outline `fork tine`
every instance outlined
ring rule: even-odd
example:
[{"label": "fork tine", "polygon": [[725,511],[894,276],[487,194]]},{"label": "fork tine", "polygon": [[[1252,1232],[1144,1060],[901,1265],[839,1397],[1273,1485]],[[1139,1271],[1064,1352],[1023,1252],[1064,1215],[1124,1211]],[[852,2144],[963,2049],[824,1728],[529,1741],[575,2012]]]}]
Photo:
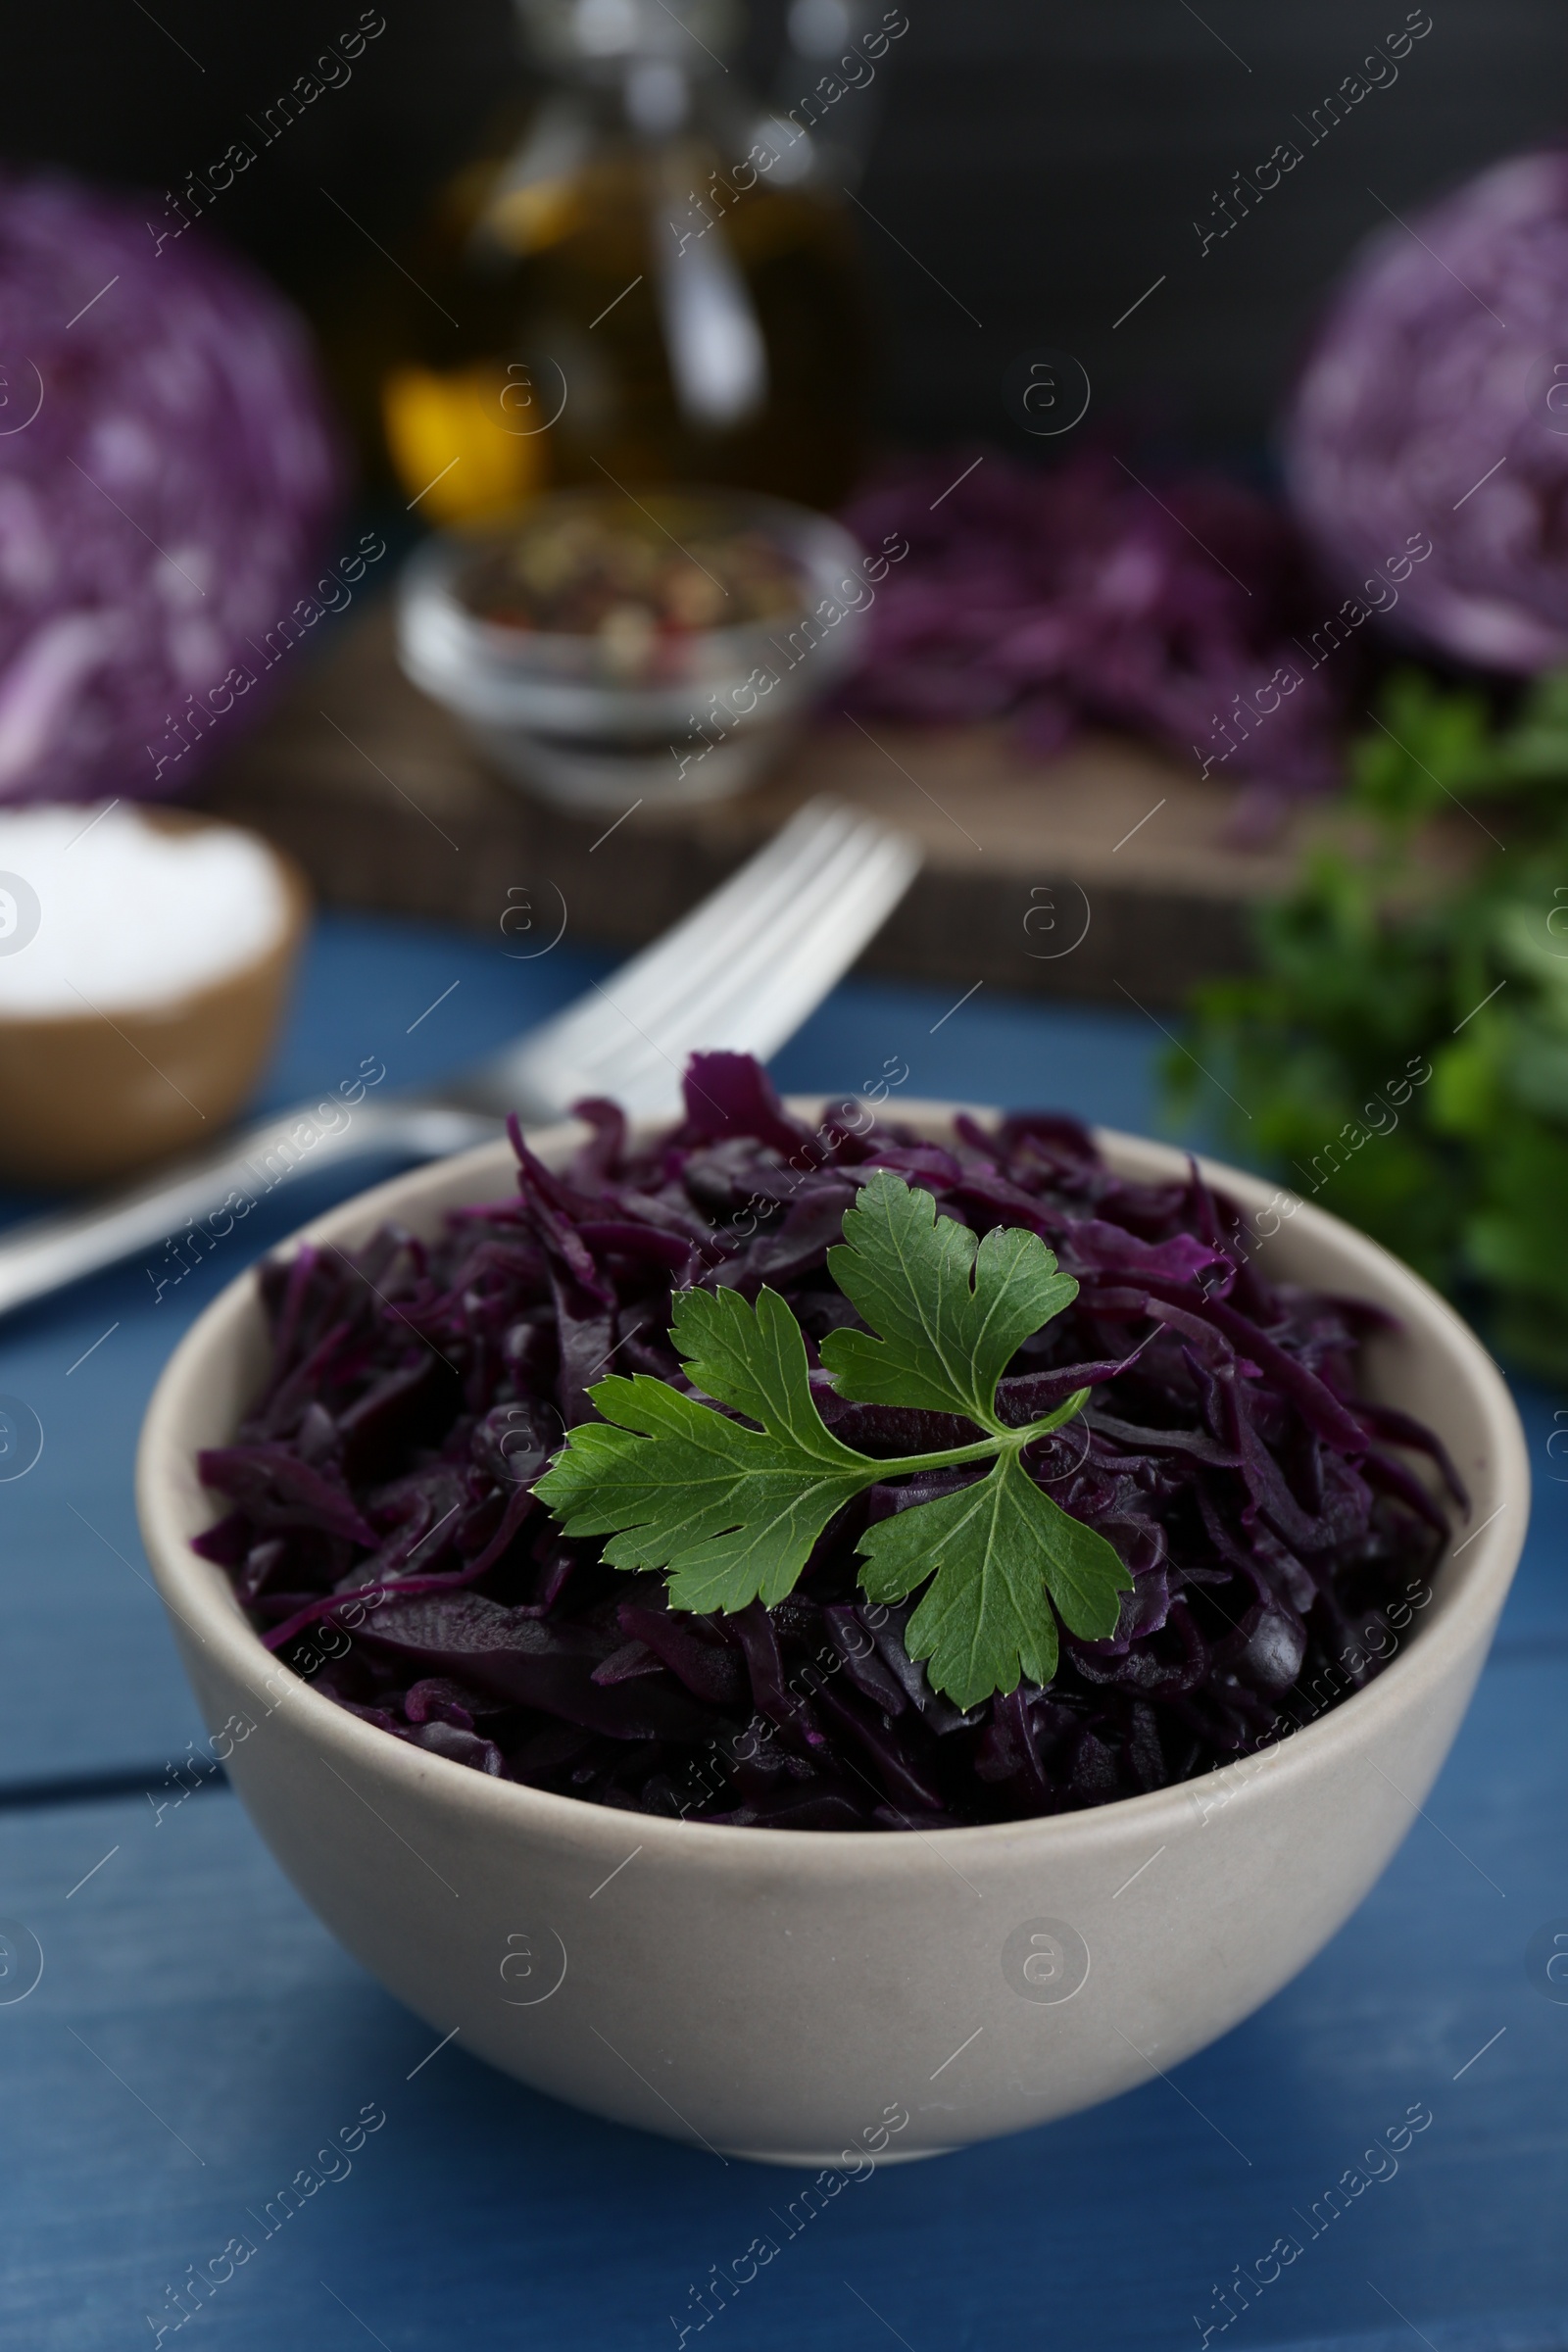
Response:
[{"label": "fork tine", "polygon": [[662,1004],[650,1006],[640,989],[613,979],[604,991],[605,1021],[596,1032],[591,1056],[597,1068],[642,1058],[641,1038],[671,1047],[692,1036],[715,1044],[714,1019],[723,1024],[727,1005],[771,988],[773,974],[788,960],[806,925],[818,931],[824,910],[830,913],[857,892],[868,853],[873,855],[881,830],[873,825],[869,834],[854,825],[838,840],[823,840],[822,854],[792,871],[786,889],[772,889],[755,910],[742,907],[703,964],[672,980]]},{"label": "fork tine", "polygon": [[[748,1024],[725,1019],[724,1008],[731,995],[765,1000],[769,990],[768,965],[781,962],[800,928],[801,890],[795,890],[735,956],[716,958],[710,971],[680,992],[657,1019],[649,1016],[636,992],[615,980],[596,993],[595,1015],[552,1058],[552,1091],[558,1099],[572,1100],[587,1091],[611,1094],[639,1108],[668,1107],[678,1102],[680,1074],[693,1048],[730,1043],[749,1049]],[[807,984],[808,1004],[818,1002],[866,934],[862,932],[836,941],[837,953]],[[813,901],[825,889],[822,877],[810,877],[806,895]],[[840,888],[832,887],[831,903],[838,904]]]},{"label": "fork tine", "polygon": [[782,1043],[845,969],[904,891],[913,868],[904,849],[875,833],[852,835],[812,882],[759,930],[700,993],[695,991],[670,1028],[683,1044],[735,1045],[764,1056]]},{"label": "fork tine", "polygon": [[776,1050],[839,979],[902,895],[921,860],[917,844],[862,812],[822,798],[804,807],[773,841],[669,934],[617,970],[604,987],[534,1035],[513,1065],[518,1083],[563,1104],[591,1092],[612,1092],[633,1109],[665,1109],[677,1102],[686,1057],[695,1048],[728,1045],[766,1054]]},{"label": "fork tine", "polygon": [[[722,1029],[712,1043],[742,1047],[765,1061],[797,1031],[902,899],[918,864],[902,843],[882,842],[874,846],[853,887],[818,909],[814,919],[803,924],[774,970],[751,994],[734,996],[722,1008]],[[854,939],[854,952],[845,958],[835,954],[840,939]],[[825,968],[832,972],[825,988],[822,976]]]},{"label": "fork tine", "polygon": [[[757,932],[812,888],[813,879],[836,855],[853,827],[853,812],[828,803],[810,803],[759,857],[742,868],[667,935],[616,971],[609,985],[618,1001],[635,1007],[638,1024],[650,1029],[677,1013],[681,1002],[704,990]],[[619,1030],[601,1003],[592,1003],[576,1017],[580,1050],[591,1051],[588,1042],[598,1030]]]}]

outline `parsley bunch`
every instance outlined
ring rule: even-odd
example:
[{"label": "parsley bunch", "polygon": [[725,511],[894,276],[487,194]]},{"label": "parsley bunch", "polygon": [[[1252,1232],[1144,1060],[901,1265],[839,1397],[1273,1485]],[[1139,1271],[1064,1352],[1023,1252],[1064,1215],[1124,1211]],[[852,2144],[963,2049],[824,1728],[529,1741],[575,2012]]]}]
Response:
[{"label": "parsley bunch", "polygon": [[937,1212],[933,1197],[881,1170],[863,1186],[826,1261],[833,1279],[868,1329],[836,1329],[821,1343],[821,1361],[845,1400],[959,1416],[980,1432],[972,1443],[894,1459],[869,1457],[828,1431],[811,1395],[805,1335],[786,1301],[764,1286],[753,1306],[732,1290],[684,1290],[674,1298],[670,1335],[700,1398],[649,1375],[610,1376],[588,1392],[603,1420],[578,1427],[535,1488],[569,1537],[608,1536],[603,1556],[617,1569],[666,1571],[670,1603],[683,1610],[733,1612],[787,1596],[834,1515],[869,1487],[953,1466],[991,1463],[986,1476],[871,1524],[858,1541],[861,1588],[873,1602],[892,1603],[926,1586],[905,1635],[910,1657],[926,1660],[931,1685],[965,1710],[1028,1682],[1051,1683],[1059,1656],[1056,1618],[1082,1639],[1112,1635],[1132,1576],[1108,1541],[1052,1501],[1031,1477],[1022,1455],[1079,1412],[1091,1392],[1080,1389],[1046,1418],[1013,1428],[995,1409],[998,1383],[1020,1345],[1072,1302],[1079,1287],[1035,1233],[1009,1227],[978,1236]]},{"label": "parsley bunch", "polygon": [[[1523,1364],[1557,1376],[1568,1370],[1568,1255],[1561,1244],[1562,1203],[1568,1196],[1568,674],[1542,678],[1507,722],[1496,723],[1485,698],[1406,671],[1390,679],[1370,729],[1353,745],[1338,836],[1317,850],[1297,888],[1255,918],[1256,970],[1196,991],[1184,1049],[1165,1071],[1178,1109],[1200,1108],[1236,1154],[1361,1227],[1489,1319],[1497,1344]],[[1420,852],[1421,829],[1440,815],[1468,861],[1440,864]],[[1431,1074],[1414,1095],[1389,1082],[1424,1064]]]}]

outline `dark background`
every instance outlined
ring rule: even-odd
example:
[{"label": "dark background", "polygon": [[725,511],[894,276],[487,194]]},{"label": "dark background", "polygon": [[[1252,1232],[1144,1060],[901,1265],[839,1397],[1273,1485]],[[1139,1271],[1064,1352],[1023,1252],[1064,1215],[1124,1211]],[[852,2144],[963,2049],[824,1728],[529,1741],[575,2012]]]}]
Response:
[{"label": "dark background", "polygon": [[[1183,0],[906,0],[911,30],[892,48],[877,81],[884,112],[862,198],[882,227],[860,220],[889,334],[882,416],[890,434],[920,441],[974,434],[1028,444],[1008,422],[998,389],[1006,362],[1033,345],[1075,352],[1093,377],[1098,414],[1122,404],[1199,446],[1245,449],[1263,437],[1319,295],[1355,243],[1388,220],[1374,195],[1401,213],[1486,161],[1554,135],[1568,122],[1568,10],[1561,0],[1431,0],[1434,27],[1402,64],[1396,85],[1374,93],[1203,261],[1192,220],[1210,216],[1214,189],[1261,161],[1405,14],[1404,0],[1322,0],[1286,7],[1204,0],[1200,20]],[[0,153],[14,163],[53,161],[155,193],[204,168],[359,15],[359,0],[227,0],[220,7],[179,0],[90,0],[11,17],[0,109]],[[347,87],[324,94],[215,205],[209,219],[318,314],[347,274],[388,267],[319,193],[324,184],[381,243],[397,246],[501,96],[523,81],[507,0],[382,0],[388,29],[365,51]],[[763,66],[778,0],[762,0],[754,47]],[[1162,271],[1168,281],[1119,329],[1113,322]]]}]

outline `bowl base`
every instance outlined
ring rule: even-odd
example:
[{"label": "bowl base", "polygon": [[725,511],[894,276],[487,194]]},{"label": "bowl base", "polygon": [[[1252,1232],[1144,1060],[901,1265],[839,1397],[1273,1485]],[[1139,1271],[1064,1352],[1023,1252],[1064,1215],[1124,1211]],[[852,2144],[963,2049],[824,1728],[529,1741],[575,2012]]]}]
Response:
[{"label": "bowl base", "polygon": [[628,746],[599,745],[500,726],[470,725],[469,731],[509,781],[557,806],[572,809],[628,811],[640,799],[651,808],[693,806],[733,797],[755,784],[763,768],[777,760],[793,730],[777,721],[764,726],[733,727],[728,738],[680,762],[680,744],[663,743],[654,752]]}]

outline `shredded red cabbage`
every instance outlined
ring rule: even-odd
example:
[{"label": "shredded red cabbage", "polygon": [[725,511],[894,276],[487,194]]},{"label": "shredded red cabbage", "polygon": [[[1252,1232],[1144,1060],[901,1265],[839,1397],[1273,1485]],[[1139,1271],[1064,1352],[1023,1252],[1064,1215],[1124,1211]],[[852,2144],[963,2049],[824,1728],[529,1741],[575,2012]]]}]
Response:
[{"label": "shredded red cabbage", "polygon": [[[195,1546],[226,1569],[257,1632],[320,1691],[396,1738],[492,1775],[628,1810],[746,1825],[840,1830],[936,1828],[1074,1810],[1190,1779],[1303,1723],[1375,1674],[1424,1602],[1448,1517],[1405,1456],[1424,1453],[1461,1504],[1459,1482],[1437,1441],[1409,1417],[1356,1396],[1355,1357],[1378,1310],[1270,1283],[1240,1246],[1241,1213],[1200,1179],[1145,1186],[1116,1176],[1073,1119],[1040,1112],[1009,1117],[994,1135],[965,1118],[952,1149],[892,1126],[856,1133],[865,1109],[846,1104],[813,1132],[786,1113],[754,1061],[716,1054],[693,1060],[682,1125],[635,1152],[614,1104],[582,1104],[593,1136],[559,1175],[518,1143],[517,1196],[452,1213],[433,1244],[387,1226],[357,1255],[309,1246],[259,1270],[273,1355],[265,1390],[231,1445],[202,1453],[201,1476],[235,1506]],[[856,1316],[824,1267],[858,1185],[876,1167],[894,1168],[977,1231],[1018,1224],[1039,1232],[1082,1285],[1076,1302],[1018,1351],[999,1394],[1019,1421],[1091,1385],[1090,1405],[1031,1459],[1053,1496],[1113,1543],[1137,1580],[1113,1639],[1063,1642],[1057,1679],[961,1712],[932,1690],[901,1640],[910,1607],[874,1608],[858,1592],[855,1544],[866,1523],[973,1476],[966,1468],[871,1489],[833,1522],[789,1599],[727,1618],[670,1611],[661,1577],[608,1569],[592,1542],[566,1542],[530,1490],[607,1364],[686,1384],[667,1335],[671,1288],[701,1283],[779,1290],[813,1342]],[[973,1435],[939,1415],[845,1403],[813,1373],[819,1407],[850,1444],[891,1457]]]},{"label": "shredded red cabbage", "polygon": [[1253,493],[1218,479],[1138,479],[1107,451],[1091,449],[1054,469],[1032,470],[992,453],[954,487],[959,453],[901,466],[858,498],[845,518],[866,546],[903,532],[911,551],[881,582],[867,618],[865,666],[852,693],[860,712],[948,725],[1009,715],[1030,747],[1052,754],[1083,726],[1122,728],[1167,747],[1184,760],[1215,752],[1238,695],[1251,703],[1282,671],[1299,683],[1275,689],[1268,724],[1236,728],[1243,739],[1223,775],[1279,794],[1329,789],[1339,781],[1338,734],[1350,675],[1309,666],[1296,639],[1322,618],[1323,597],[1291,518]]}]

